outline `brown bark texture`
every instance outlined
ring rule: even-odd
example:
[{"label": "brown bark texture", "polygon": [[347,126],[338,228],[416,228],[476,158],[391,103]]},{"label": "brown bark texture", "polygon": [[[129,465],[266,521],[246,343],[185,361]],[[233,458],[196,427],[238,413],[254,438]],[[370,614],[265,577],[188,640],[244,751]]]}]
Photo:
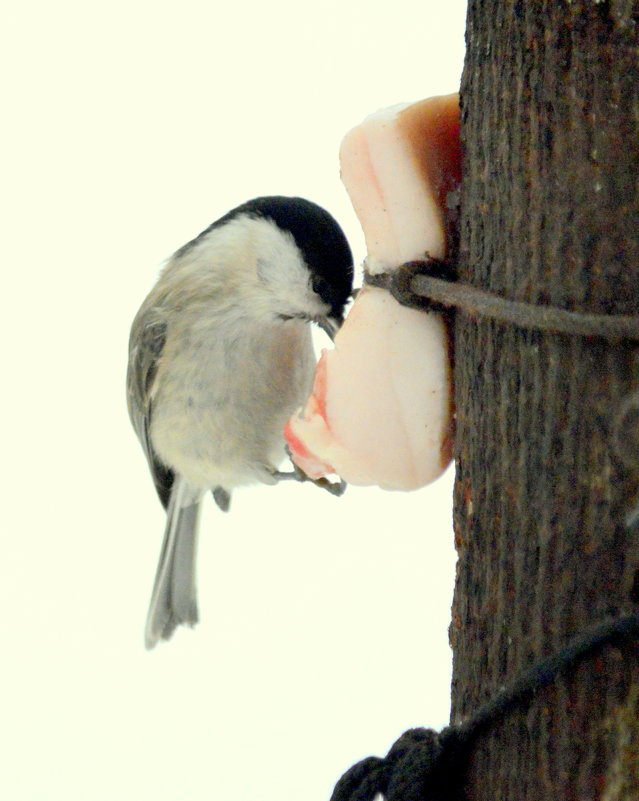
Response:
[{"label": "brown bark texture", "polygon": [[[455,533],[459,558],[451,630],[454,657],[452,722],[467,718],[524,668],[559,649],[571,637],[605,616],[639,612],[639,527],[627,528],[624,518],[639,496],[638,426],[636,420],[623,433],[625,452],[614,445],[614,431],[624,399],[639,388],[639,343],[548,334],[474,318],[458,310],[455,321],[456,442]],[[469,0],[467,52],[461,92],[464,169],[461,205],[459,279],[510,299],[600,314],[639,314],[639,66],[639,3],[626,0],[590,1]],[[605,648],[542,691],[525,708],[513,710],[478,739],[471,753],[465,784],[468,801],[637,801],[639,797],[639,644]]]}]

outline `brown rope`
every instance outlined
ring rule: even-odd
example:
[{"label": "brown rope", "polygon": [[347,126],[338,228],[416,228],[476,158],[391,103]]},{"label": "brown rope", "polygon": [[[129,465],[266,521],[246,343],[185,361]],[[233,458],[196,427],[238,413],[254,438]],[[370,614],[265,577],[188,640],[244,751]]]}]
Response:
[{"label": "brown rope", "polygon": [[403,305],[437,311],[456,309],[470,315],[492,319],[502,323],[509,323],[523,328],[568,335],[600,338],[608,340],[639,339],[639,316],[583,313],[547,305],[533,304],[507,299],[499,295],[456,281],[450,277],[450,267],[436,260],[407,263],[395,269],[376,275],[365,274],[365,284],[385,288]]}]

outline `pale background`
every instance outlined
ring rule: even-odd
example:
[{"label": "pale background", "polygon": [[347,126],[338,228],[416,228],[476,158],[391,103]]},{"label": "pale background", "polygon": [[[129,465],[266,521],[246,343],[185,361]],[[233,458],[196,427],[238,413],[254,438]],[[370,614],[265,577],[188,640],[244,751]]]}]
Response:
[{"label": "pale background", "polygon": [[462,67],[465,2],[286,2],[79,2],[36,2],[5,7],[0,46],[3,82],[2,167],[3,516],[0,549],[0,800],[8,801],[327,801],[339,774],[368,753],[383,754],[402,731],[416,725],[440,727],[447,722],[450,678],[449,622],[455,560],[450,523],[452,471],[433,486],[409,495],[351,488],[340,501],[305,485],[237,491],[231,515],[222,516],[209,501],[203,520],[199,566],[201,624],[148,654],[143,647],[144,621],[165,518],[125,411],[124,382],[128,329],[164,258],[231,207],[257,194],[300,194],[326,206],[343,224],[360,264],[364,241],[338,177],[337,154],[342,134],[376,108],[457,90]]}]

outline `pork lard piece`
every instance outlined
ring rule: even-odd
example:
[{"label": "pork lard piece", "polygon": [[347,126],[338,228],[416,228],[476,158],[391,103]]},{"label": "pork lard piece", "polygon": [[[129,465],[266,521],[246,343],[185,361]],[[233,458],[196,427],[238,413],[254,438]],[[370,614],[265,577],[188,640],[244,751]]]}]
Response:
[{"label": "pork lard piece", "polygon": [[[313,392],[304,411],[292,417],[286,428],[286,436],[296,463],[312,478],[335,472],[349,483],[357,485],[376,484],[385,489],[415,489],[437,478],[451,459],[450,396],[450,370],[448,354],[441,346],[446,340],[445,325],[440,314],[427,314],[403,307],[385,290],[369,286],[361,291],[341,330],[335,338],[335,350],[324,350],[317,368]],[[428,364],[428,370],[418,368],[424,359]]]},{"label": "pork lard piece", "polygon": [[[447,327],[440,313],[418,311],[400,305],[386,290],[367,286],[359,294],[335,342],[334,350],[323,352],[318,366],[313,391],[305,408],[292,417],[284,431],[295,463],[313,479],[334,472],[347,482],[356,485],[378,485],[384,489],[413,490],[435,480],[446,468],[451,460],[453,423],[452,382]],[[342,177],[365,234],[368,253],[365,263],[367,271],[374,274],[428,256],[446,257],[446,202],[448,193],[460,184],[459,110],[457,94],[384,111],[370,117],[344,137],[340,155]]]},{"label": "pork lard piece", "polygon": [[446,254],[445,221],[447,196],[450,191],[458,187],[461,179],[461,148],[459,136],[459,111],[458,94],[424,100],[409,106],[399,106],[373,114],[345,136],[340,149],[341,175],[364,233],[368,252],[366,263],[369,273],[379,272],[407,262],[424,258],[426,252],[434,258],[443,259]]}]

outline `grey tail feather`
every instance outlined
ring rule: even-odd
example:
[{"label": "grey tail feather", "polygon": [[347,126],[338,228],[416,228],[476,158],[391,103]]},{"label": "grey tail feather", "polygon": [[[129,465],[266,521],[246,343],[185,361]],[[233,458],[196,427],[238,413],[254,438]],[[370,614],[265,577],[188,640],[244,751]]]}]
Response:
[{"label": "grey tail feather", "polygon": [[161,639],[168,640],[180,624],[194,626],[198,621],[196,574],[197,534],[201,496],[194,499],[191,487],[177,475],[171,491],[163,543],[156,574],[145,630],[145,644],[147,649],[152,649]]}]

